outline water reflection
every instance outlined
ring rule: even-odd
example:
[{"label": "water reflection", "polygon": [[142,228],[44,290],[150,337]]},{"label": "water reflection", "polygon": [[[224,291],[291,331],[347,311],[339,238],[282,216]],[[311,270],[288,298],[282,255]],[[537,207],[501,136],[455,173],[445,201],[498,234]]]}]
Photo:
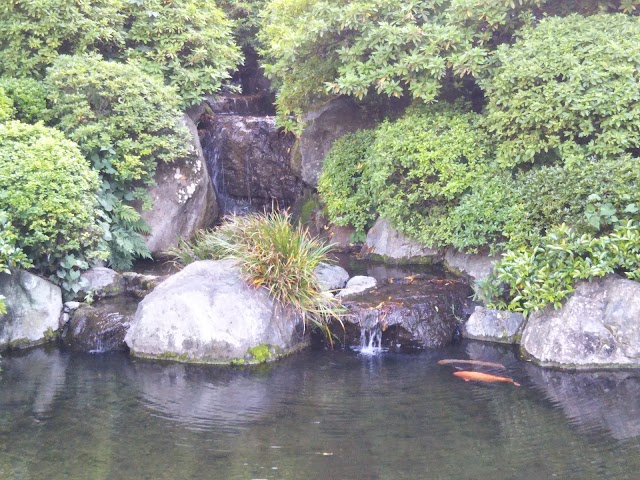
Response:
[{"label": "water reflection", "polygon": [[[24,480],[191,479],[422,479],[514,480],[519,479],[636,479],[640,467],[638,381],[633,372],[606,374],[573,374],[541,370],[519,361],[514,349],[471,341],[450,349],[412,355],[390,354],[366,357],[350,352],[306,352],[262,368],[227,368],[133,361],[123,355],[84,355],[37,350],[4,357],[0,377],[0,478]],[[504,384],[465,383],[452,375],[453,366],[436,364],[440,358],[469,358],[505,364],[506,374],[524,385],[520,388]]]},{"label": "water reflection", "polygon": [[617,440],[628,440],[640,436],[640,372],[566,372],[547,370],[527,364],[526,371],[530,379],[555,405],[559,406],[570,421],[586,432],[597,428],[604,429]]}]

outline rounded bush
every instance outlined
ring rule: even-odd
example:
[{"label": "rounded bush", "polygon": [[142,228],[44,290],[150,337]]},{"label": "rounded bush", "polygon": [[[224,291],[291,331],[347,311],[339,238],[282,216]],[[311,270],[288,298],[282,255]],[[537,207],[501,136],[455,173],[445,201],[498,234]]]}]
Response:
[{"label": "rounded bush", "polygon": [[32,78],[20,78],[4,77],[0,79],[0,86],[11,99],[15,110],[15,114],[14,118],[26,123],[35,123],[39,121],[47,121],[49,118],[46,100],[46,89],[42,83]]},{"label": "rounded bush", "polygon": [[371,166],[368,158],[370,149],[375,140],[376,135],[374,130],[364,130],[353,133],[346,134],[335,142],[325,158],[321,175],[318,184],[318,190],[327,207],[327,211],[330,219],[334,224],[344,226],[351,225],[360,233],[365,233],[368,226],[374,221],[376,216],[375,205],[371,190]]},{"label": "rounded bush", "polygon": [[538,159],[539,154],[557,148],[562,156],[578,150],[603,157],[611,157],[626,152],[638,152],[640,147],[640,22],[637,18],[619,14],[601,14],[588,17],[576,16],[545,18],[537,27],[523,30],[515,44],[500,46],[495,54],[496,66],[491,76],[480,83],[488,99],[486,124],[501,142],[498,154],[503,164],[510,165]]},{"label": "rounded bush", "polygon": [[106,177],[122,185],[137,181],[150,182],[158,161],[170,162],[187,154],[187,130],[180,125],[181,114],[178,108],[178,97],[174,89],[164,85],[158,78],[147,75],[135,65],[105,61],[99,55],[83,55],[79,56],[60,56],[49,70],[45,83],[56,124],[67,136],[78,144],[85,155],[93,161],[95,167]]},{"label": "rounded bush", "polygon": [[627,204],[634,202],[640,204],[640,171],[637,167],[638,159],[627,154],[617,158],[599,159],[592,157],[575,158],[560,164],[540,166],[513,176],[507,171],[491,171],[483,178],[477,180],[471,192],[464,195],[457,206],[451,211],[448,219],[452,234],[452,245],[462,249],[504,244],[509,248],[537,244],[550,228],[561,223],[569,224],[581,231],[586,231],[590,229],[585,213],[590,195],[597,195],[603,204],[608,203],[621,212]]},{"label": "rounded bush", "polygon": [[97,253],[97,247],[102,235],[96,224],[96,191],[98,187],[97,173],[91,169],[76,144],[65,138],[61,132],[39,124],[27,125],[15,120],[0,124],[0,211],[5,211],[9,222],[17,236],[17,247],[21,248],[41,271],[51,273],[66,255],[81,252],[88,259]]},{"label": "rounded bush", "polygon": [[412,109],[395,123],[385,122],[376,131],[376,140],[371,149],[372,190],[377,201],[379,213],[405,234],[427,245],[434,246],[451,244],[451,236],[446,220],[449,210],[456,205],[460,196],[472,186],[487,168],[489,158],[492,154],[492,145],[486,133],[478,127],[480,118],[478,114],[466,112],[460,108],[443,105],[439,107],[424,107]]},{"label": "rounded bush", "polygon": [[210,93],[218,91],[222,83],[242,60],[242,55],[232,36],[232,24],[212,0],[148,0],[140,1],[118,0],[13,0],[0,2],[0,75],[42,78],[46,69],[61,55],[97,53],[114,60],[138,60],[147,72],[158,75],[184,95],[181,106],[197,103],[205,92]]}]

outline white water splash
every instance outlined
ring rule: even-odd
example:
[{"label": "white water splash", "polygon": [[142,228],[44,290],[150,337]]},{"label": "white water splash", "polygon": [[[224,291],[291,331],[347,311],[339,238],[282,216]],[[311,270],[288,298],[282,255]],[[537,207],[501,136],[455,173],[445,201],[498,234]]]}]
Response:
[{"label": "white water splash", "polygon": [[379,325],[376,325],[370,328],[361,327],[361,339],[360,346],[357,347],[353,347],[353,349],[363,355],[374,356],[384,352],[381,344],[382,340],[382,331]]}]

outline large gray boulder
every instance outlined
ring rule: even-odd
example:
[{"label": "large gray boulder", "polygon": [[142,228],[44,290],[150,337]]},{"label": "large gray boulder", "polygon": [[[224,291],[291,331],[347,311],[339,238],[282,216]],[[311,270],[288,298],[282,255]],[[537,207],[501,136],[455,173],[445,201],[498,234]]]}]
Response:
[{"label": "large gray boulder", "polygon": [[300,137],[299,144],[300,164],[302,179],[305,183],[313,187],[317,186],[318,181],[324,162],[324,158],[336,140],[344,135],[361,129],[372,128],[375,124],[375,119],[354,102],[346,97],[340,97],[329,102],[317,110],[309,113],[304,118],[306,126]]},{"label": "large gray boulder", "polygon": [[175,245],[180,238],[189,238],[196,230],[208,227],[217,219],[219,213],[214,190],[210,180],[195,123],[185,114],[183,120],[191,135],[190,153],[187,157],[171,163],[159,163],[154,177],[156,185],[149,190],[153,203],[152,209],[141,213],[143,218],[151,228],[151,232],[145,239],[148,247],[152,253],[160,253]]},{"label": "large gray boulder", "polygon": [[469,254],[461,252],[454,248],[449,248],[445,251],[444,262],[446,267],[450,270],[463,275],[473,281],[476,281],[487,277],[491,272],[495,263],[500,258],[484,254]]},{"label": "large gray boulder", "polygon": [[6,296],[7,313],[0,315],[0,349],[12,347],[26,347],[44,343],[54,337],[59,327],[59,319],[63,309],[62,296],[60,288],[46,280],[25,271],[19,270],[10,275],[0,272],[0,295]]},{"label": "large gray boulder", "polygon": [[302,333],[302,320],[295,314],[276,305],[265,289],[254,289],[247,285],[233,260],[195,262],[163,282],[141,301],[125,340],[134,356],[203,363],[224,363],[271,359],[286,354],[304,346],[305,342]]},{"label": "large gray boulder", "polygon": [[520,339],[520,333],[525,321],[524,316],[518,312],[500,311],[480,306],[476,306],[474,311],[463,326],[462,333],[463,337],[472,339],[502,343],[518,343]]},{"label": "large gray boulder", "polygon": [[640,367],[640,283],[626,279],[615,274],[590,282],[581,282],[563,307],[556,311],[549,307],[530,316],[523,332],[521,344],[523,353],[540,365],[576,369],[607,367]]},{"label": "large gray boulder", "polygon": [[430,248],[408,238],[393,228],[389,221],[380,218],[369,231],[366,238],[366,246],[368,254],[385,261],[395,263],[435,263],[442,260],[442,253],[437,249]]}]

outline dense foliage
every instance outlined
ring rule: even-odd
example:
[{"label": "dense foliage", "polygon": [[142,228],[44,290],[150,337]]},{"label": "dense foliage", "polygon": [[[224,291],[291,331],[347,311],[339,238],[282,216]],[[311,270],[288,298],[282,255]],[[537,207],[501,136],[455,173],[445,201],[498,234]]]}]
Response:
[{"label": "dense foliage", "polygon": [[169,162],[187,155],[188,138],[186,129],[181,124],[175,91],[154,77],[145,74],[136,65],[104,61],[97,55],[78,56],[60,56],[49,71],[45,81],[51,106],[51,113],[57,125],[67,136],[78,144],[85,157],[91,160],[93,168],[99,172],[101,182],[99,200],[103,209],[107,214],[104,219],[111,251],[110,262],[115,268],[129,268],[134,256],[150,256],[140,233],[146,232],[146,226],[132,206],[134,200],[145,200],[145,187],[152,183],[157,161]]},{"label": "dense foliage", "polygon": [[424,107],[410,111],[396,122],[385,122],[377,129],[376,140],[371,149],[372,189],[378,205],[379,214],[391,221],[401,232],[428,245],[441,246],[450,244],[452,240],[447,223],[448,212],[456,205],[461,195],[473,186],[486,170],[492,155],[492,147],[490,139],[478,125],[480,115],[465,112],[461,108],[441,106],[437,107]]},{"label": "dense foliage", "polygon": [[14,109],[14,119],[27,123],[35,123],[38,121],[47,121],[49,117],[46,99],[47,92],[42,82],[27,77],[23,78],[4,77],[0,79],[0,87],[12,101]]},{"label": "dense foliage", "polygon": [[0,125],[0,210],[6,212],[8,223],[17,237],[15,246],[24,251],[42,273],[54,273],[67,257],[74,254],[87,259],[101,258],[100,244],[101,232],[96,223],[96,217],[98,177],[90,167],[75,143],[67,139],[58,131],[39,125],[28,125],[13,120]]},{"label": "dense foliage", "polygon": [[[589,280],[612,273],[620,269],[625,271],[628,277],[635,280],[640,280],[640,223],[630,219],[615,226],[612,232],[601,235],[581,234],[564,224],[551,230],[536,246],[522,248],[516,251],[508,251],[497,265],[492,275],[480,283],[479,290],[480,297],[494,307],[519,311],[526,315],[550,304],[557,308],[561,305],[561,301],[574,290],[573,283],[579,280]],[[501,298],[503,283],[510,290],[506,301]]]},{"label": "dense foliage", "polygon": [[267,4],[261,35],[266,72],[278,88],[278,106],[282,114],[300,113],[309,105],[330,94],[347,94],[359,98],[376,93],[392,96],[410,95],[414,98],[431,101],[437,98],[444,83],[453,83],[458,79],[483,74],[489,64],[487,60],[497,45],[510,42],[516,30],[524,25],[532,25],[545,14],[562,15],[576,11],[587,14],[603,11],[635,12],[638,2],[631,0],[615,1],[501,0],[472,2],[465,0],[411,0],[402,2],[385,0],[350,1],[344,0],[274,0]]},{"label": "dense foliage", "polygon": [[197,103],[205,92],[216,92],[241,59],[241,54],[232,37],[232,25],[215,3],[207,0],[146,0],[142,1],[114,0],[89,0],[81,2],[74,0],[17,0],[8,2],[0,2],[0,75],[41,78],[59,55],[66,54],[70,55],[91,52],[99,53],[110,59],[124,60],[137,59],[146,71],[163,76],[166,82],[177,87],[184,106]]},{"label": "dense foliage", "polygon": [[620,14],[585,17],[575,15],[543,19],[536,28],[526,28],[522,30],[516,43],[499,47],[493,58],[495,66],[490,76],[481,83],[487,97],[487,126],[500,142],[499,159],[505,166],[533,160],[536,155],[556,149],[563,155],[579,154],[594,154],[601,158],[616,156],[625,152],[639,152],[640,141],[640,23],[637,19]]},{"label": "dense foliage", "polygon": [[6,93],[4,89],[0,85],[0,122],[4,122],[13,118],[15,114],[15,110],[11,99]]},{"label": "dense foliage", "polygon": [[311,237],[306,229],[300,225],[293,227],[288,214],[275,212],[261,215],[256,214],[228,217],[223,224],[214,231],[202,232],[190,242],[181,242],[179,246],[169,252],[179,263],[187,264],[197,260],[231,258],[238,260],[240,268],[245,275],[249,284],[255,288],[265,287],[279,304],[292,307],[307,321],[328,333],[326,323],[332,318],[337,318],[340,310],[338,300],[322,293],[318,284],[315,270],[321,262],[327,262],[327,254],[331,251],[331,246]]},{"label": "dense foliage", "polygon": [[323,169],[318,184],[318,190],[327,206],[327,213],[334,224],[344,226],[353,226],[361,237],[376,219],[376,205],[371,188],[372,169],[370,159],[370,150],[375,140],[376,133],[372,130],[364,130],[346,135],[336,141],[324,161]]}]

